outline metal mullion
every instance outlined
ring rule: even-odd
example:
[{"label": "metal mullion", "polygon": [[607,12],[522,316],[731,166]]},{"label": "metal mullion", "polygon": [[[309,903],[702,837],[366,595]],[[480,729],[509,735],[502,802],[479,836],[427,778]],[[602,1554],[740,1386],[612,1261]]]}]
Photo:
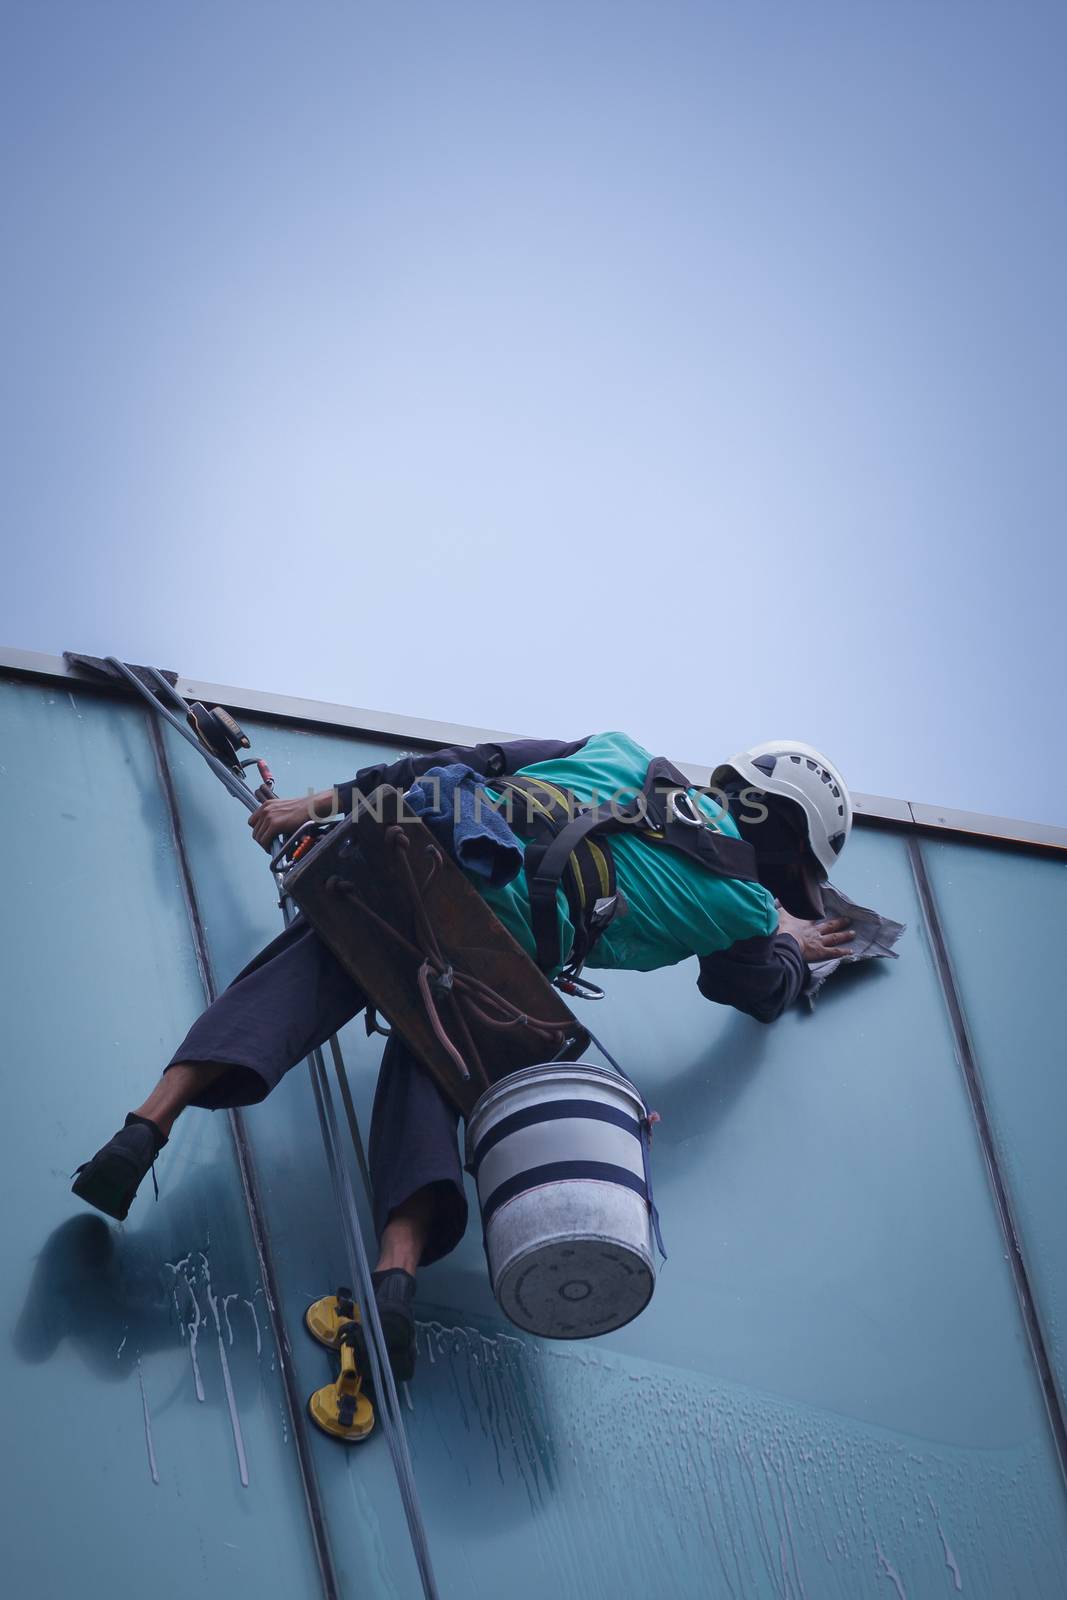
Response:
[{"label": "metal mullion", "polygon": [[1017,1296],[1053,1439],[1065,1491],[1067,1487],[1067,1409],[1054,1372],[1047,1337],[1026,1262],[1021,1231],[1000,1158],[973,1042],[951,961],[937,902],[927,870],[919,838],[913,835],[907,839],[908,855],[938,979],[953,1035],[956,1056],[961,1069],[1007,1251]]},{"label": "metal mullion", "polygon": [[[308,1518],[325,1600],[341,1600],[341,1589],[330,1546],[326,1519],[305,1427],[305,1411],[297,1387],[293,1353],[281,1310],[281,1300],[254,1159],[240,1108],[229,1108],[227,1112],[247,1214],[263,1285],[295,1447]],[[188,855],[174,783],[159,722],[150,709],[145,712],[149,741],[154,753],[176,853],[197,964],[207,1001],[215,1001],[218,991]]]}]

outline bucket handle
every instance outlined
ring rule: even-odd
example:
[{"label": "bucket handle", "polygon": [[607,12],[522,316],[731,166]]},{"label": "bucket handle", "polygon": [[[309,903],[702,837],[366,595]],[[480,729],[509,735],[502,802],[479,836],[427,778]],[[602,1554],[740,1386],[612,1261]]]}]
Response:
[{"label": "bucket handle", "polygon": [[661,1121],[659,1113],[650,1110],[641,1092],[633,1085],[617,1062],[598,1037],[586,1026],[588,1037],[612,1068],[638,1093],[643,1109],[643,1115],[640,1120],[640,1135],[648,1209],[658,1249],[663,1260],[668,1260],[663,1240],[659,1215],[653,1193],[650,1156],[653,1127]]}]

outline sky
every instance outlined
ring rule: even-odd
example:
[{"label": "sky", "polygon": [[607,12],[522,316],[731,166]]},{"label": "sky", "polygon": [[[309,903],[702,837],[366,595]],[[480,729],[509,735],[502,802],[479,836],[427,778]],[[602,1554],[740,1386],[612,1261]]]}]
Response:
[{"label": "sky", "polygon": [[519,733],[566,737],[620,727],[675,759],[710,765],[749,743],[792,736],[825,749],[858,791],[1067,824],[1063,726],[1067,344],[1067,6],[978,0],[559,0],[381,4],[334,0],[1,0],[0,161],[4,215],[0,643],[25,649],[117,654],[208,680]]}]

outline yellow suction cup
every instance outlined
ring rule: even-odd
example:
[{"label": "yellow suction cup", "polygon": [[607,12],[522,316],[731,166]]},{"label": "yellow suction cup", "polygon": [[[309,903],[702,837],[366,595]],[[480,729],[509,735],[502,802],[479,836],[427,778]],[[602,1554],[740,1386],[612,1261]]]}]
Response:
[{"label": "yellow suction cup", "polygon": [[[341,1366],[337,1381],[314,1392],[308,1402],[309,1414],[317,1426],[332,1437],[348,1442],[357,1442],[369,1435],[374,1425],[374,1412],[371,1403],[362,1392],[362,1382],[357,1366],[354,1345],[355,1321],[348,1318],[346,1328],[342,1331],[339,1349]],[[326,1300],[315,1303],[324,1306]]]},{"label": "yellow suction cup", "polygon": [[351,1321],[360,1322],[359,1309],[355,1306],[350,1290],[342,1286],[335,1295],[323,1297],[309,1305],[305,1313],[305,1325],[313,1337],[324,1346],[331,1349],[339,1349],[345,1326]]}]

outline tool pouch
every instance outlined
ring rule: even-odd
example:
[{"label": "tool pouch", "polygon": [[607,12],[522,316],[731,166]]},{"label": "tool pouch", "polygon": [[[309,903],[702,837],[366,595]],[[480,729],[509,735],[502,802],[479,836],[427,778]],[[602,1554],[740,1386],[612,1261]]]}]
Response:
[{"label": "tool pouch", "polygon": [[488,1085],[520,1068],[555,1059],[576,1060],[588,1043],[588,1036],[555,990],[404,801],[401,791],[384,785],[368,798],[360,796],[354,812],[312,845],[284,875],[283,886],[375,1008],[401,1036],[464,1116]]}]

